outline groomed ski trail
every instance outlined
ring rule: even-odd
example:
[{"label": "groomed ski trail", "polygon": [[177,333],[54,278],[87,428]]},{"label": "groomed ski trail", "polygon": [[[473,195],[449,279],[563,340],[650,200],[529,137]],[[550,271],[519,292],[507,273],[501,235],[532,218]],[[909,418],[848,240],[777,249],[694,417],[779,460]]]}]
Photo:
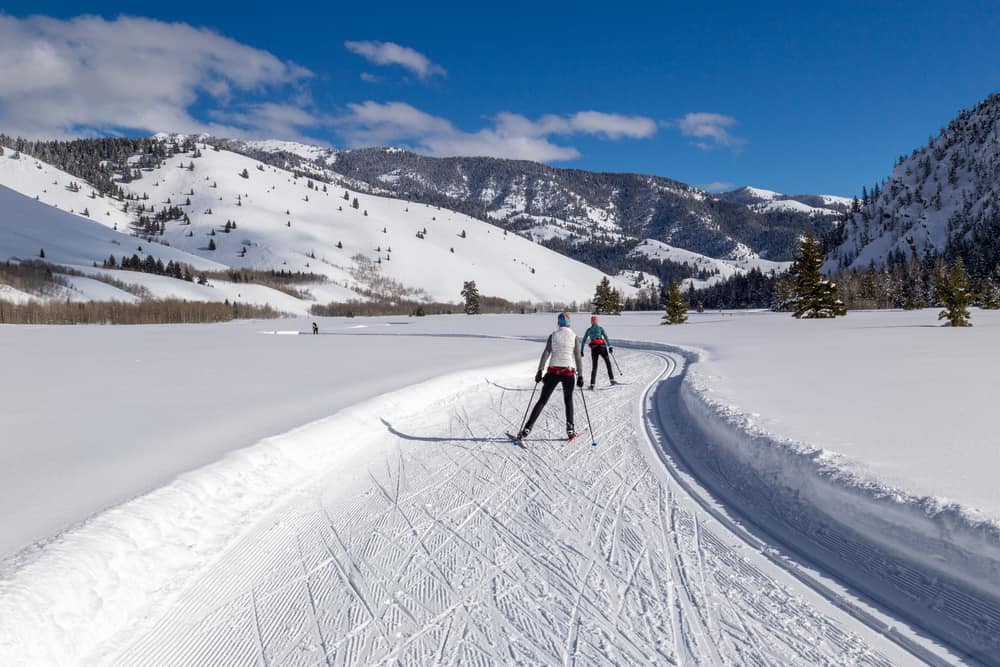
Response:
[{"label": "groomed ski trail", "polygon": [[652,385],[672,367],[666,356],[631,351],[618,357],[631,382],[588,402],[600,447],[582,439],[564,447],[562,401],[550,401],[523,450],[503,435],[518,426],[528,395],[500,388],[524,385],[524,378],[506,377],[465,389],[414,415],[387,415],[380,425],[394,445],[358,462],[354,476],[365,479],[364,492],[346,494],[330,479],[307,489],[221,556],[145,634],[121,649],[94,657],[98,663],[139,665],[556,664],[785,665],[877,665],[920,664],[913,655],[798,581],[740,538],[661,467],[665,464],[653,451],[643,413]]}]

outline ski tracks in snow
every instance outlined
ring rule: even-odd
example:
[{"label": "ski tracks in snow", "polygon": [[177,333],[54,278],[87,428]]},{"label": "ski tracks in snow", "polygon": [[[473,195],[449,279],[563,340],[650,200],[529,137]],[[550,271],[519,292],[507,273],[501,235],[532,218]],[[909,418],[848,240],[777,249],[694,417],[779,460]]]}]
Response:
[{"label": "ski tracks in snow", "polygon": [[[418,414],[385,416],[386,437],[396,440],[390,456],[358,462],[357,476],[369,478],[366,491],[348,496],[327,482],[311,487],[231,549],[143,636],[108,661],[120,664],[176,665],[187,664],[326,665],[368,664],[461,665],[524,664],[816,665],[827,664],[890,666],[886,642],[861,637],[847,614],[815,607],[792,580],[772,576],[760,562],[765,560],[690,499],[681,486],[653,470],[635,406],[664,367],[660,357],[628,352],[618,357],[631,384],[589,400],[598,446],[583,440],[564,446],[562,401],[551,401],[523,451],[502,435],[518,426],[528,394],[503,388],[524,384],[512,378],[467,389]],[[586,426],[580,400],[577,427]]]}]

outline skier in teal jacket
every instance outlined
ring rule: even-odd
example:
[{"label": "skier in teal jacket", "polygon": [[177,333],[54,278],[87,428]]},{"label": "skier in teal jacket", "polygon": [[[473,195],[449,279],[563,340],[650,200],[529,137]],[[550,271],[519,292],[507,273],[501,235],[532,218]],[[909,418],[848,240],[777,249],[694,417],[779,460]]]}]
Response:
[{"label": "skier in teal jacket", "polygon": [[615,379],[609,355],[614,350],[603,327],[598,324],[598,318],[595,314],[591,319],[591,325],[584,334],[581,344],[581,352],[583,351],[583,347],[589,343],[591,351],[592,365],[589,389],[594,389],[597,371],[598,359],[603,358],[607,369],[609,378],[612,385],[619,384]]}]

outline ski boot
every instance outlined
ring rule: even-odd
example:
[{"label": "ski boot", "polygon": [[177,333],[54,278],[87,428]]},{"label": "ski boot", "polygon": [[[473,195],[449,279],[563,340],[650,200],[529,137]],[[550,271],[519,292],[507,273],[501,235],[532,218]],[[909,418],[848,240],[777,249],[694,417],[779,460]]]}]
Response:
[{"label": "ski boot", "polygon": [[572,423],[567,423],[567,440],[571,440],[575,438],[576,434],[574,426]]},{"label": "ski boot", "polygon": [[516,436],[519,441],[524,441],[530,433],[531,429],[529,427],[525,427]]},{"label": "ski boot", "polygon": [[595,391],[595,384],[593,383],[592,382],[589,386],[589,390],[593,391],[594,389]]},{"label": "ski boot", "polygon": [[621,384],[616,380],[617,379],[612,378],[611,377],[610,384],[613,386]]}]

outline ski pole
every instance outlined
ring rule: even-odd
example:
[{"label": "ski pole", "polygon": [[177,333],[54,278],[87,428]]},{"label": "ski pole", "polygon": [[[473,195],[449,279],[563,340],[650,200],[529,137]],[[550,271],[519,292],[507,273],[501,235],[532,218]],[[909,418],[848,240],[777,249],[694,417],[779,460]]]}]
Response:
[{"label": "ski pole", "polygon": [[537,392],[538,383],[536,382],[534,386],[527,406],[519,429],[518,434],[520,434],[523,429],[529,413],[533,400],[536,390]]},{"label": "ski pole", "polygon": [[597,446],[596,440],[590,419],[585,396],[585,392],[581,389],[580,393],[581,395],[588,424],[588,429],[590,430],[592,438],[592,446]]},{"label": "ski pole", "polygon": [[611,354],[611,356],[615,363],[615,366],[618,368],[619,374],[621,377],[623,374],[615,356],[612,349]]}]

